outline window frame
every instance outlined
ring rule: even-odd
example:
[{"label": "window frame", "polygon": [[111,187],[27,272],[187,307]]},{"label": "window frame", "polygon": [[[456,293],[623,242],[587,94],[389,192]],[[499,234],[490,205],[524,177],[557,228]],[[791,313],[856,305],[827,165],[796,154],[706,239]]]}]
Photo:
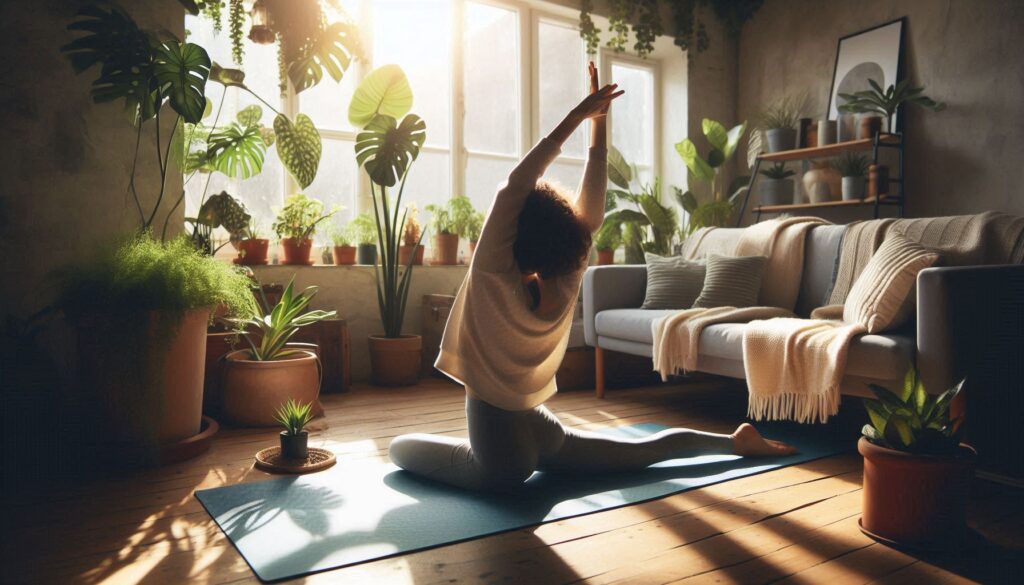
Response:
[{"label": "window frame", "polygon": [[[617,53],[603,47],[600,52],[602,58],[599,65],[601,79],[614,82],[612,75],[612,67],[616,64],[631,68],[648,70],[652,75],[652,94],[653,100],[652,109],[653,115],[652,126],[653,132],[649,139],[651,143],[652,163],[648,165],[634,164],[641,169],[650,169],[652,177],[660,177],[661,163],[662,128],[660,123],[662,119],[661,102],[661,66],[660,61],[653,59],[645,59],[628,53]],[[612,127],[612,120],[614,116],[614,107],[609,111],[608,124],[609,132]]]}]

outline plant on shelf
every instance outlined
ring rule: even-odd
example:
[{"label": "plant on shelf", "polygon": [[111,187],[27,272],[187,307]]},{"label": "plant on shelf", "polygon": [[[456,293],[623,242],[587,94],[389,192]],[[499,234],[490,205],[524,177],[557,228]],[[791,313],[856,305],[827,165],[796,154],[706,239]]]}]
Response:
[{"label": "plant on shelf", "polygon": [[262,226],[256,218],[250,218],[248,225],[238,241],[232,240],[238,252],[238,256],[233,260],[236,264],[248,266],[257,265],[264,265],[268,263],[269,240],[264,235]]},{"label": "plant on shelf", "polygon": [[329,232],[332,243],[333,260],[335,265],[351,265],[356,263],[356,248],[353,244],[353,238],[351,225],[335,225],[330,228]]},{"label": "plant on shelf", "polygon": [[617,223],[613,221],[605,221],[597,232],[594,237],[594,245],[597,251],[598,259],[598,265],[609,265],[614,263],[614,255],[615,251],[622,243],[622,228],[621,223]]},{"label": "plant on shelf", "polygon": [[316,347],[293,342],[293,337],[303,328],[324,320],[336,317],[337,311],[309,310],[309,304],[318,292],[317,287],[309,287],[299,293],[294,293],[294,276],[285,289],[280,300],[267,315],[234,320],[237,334],[248,344],[248,348],[233,351],[225,356],[222,389],[224,415],[237,425],[268,426],[274,424],[274,410],[283,400],[292,399],[317,405],[321,376]]},{"label": "plant on shelf", "polygon": [[[420,369],[422,338],[416,335],[402,335],[402,329],[413,270],[412,257],[404,264],[399,263],[399,252],[408,216],[408,208],[403,211],[402,198],[409,171],[426,139],[426,125],[422,119],[411,113],[413,95],[404,71],[396,65],[386,65],[369,73],[354,93],[349,109],[349,122],[362,129],[357,135],[355,147],[357,163],[369,176],[381,266],[375,269],[377,280],[377,294],[383,335],[369,335],[372,374],[375,383],[382,385],[408,385],[417,382]],[[389,190],[398,191],[393,198]]]},{"label": "plant on shelf", "polygon": [[[619,226],[625,248],[627,264],[640,264],[644,263],[644,251],[662,255],[671,255],[679,229],[679,222],[676,210],[661,203],[661,186],[659,177],[655,177],[653,184],[642,184],[634,187],[634,179],[637,174],[634,166],[626,162],[619,151],[613,145],[608,154],[608,179],[620,189],[610,189],[608,193],[604,225]],[[619,202],[632,204],[634,209],[618,208]]]},{"label": "plant on shelf", "polygon": [[411,257],[413,265],[423,265],[424,248],[420,243],[422,239],[422,227],[418,218],[419,211],[415,203],[411,203],[406,206],[406,221],[402,236],[402,244],[399,251],[399,264],[406,265]]},{"label": "plant on shelf", "polygon": [[755,148],[760,149],[760,136],[763,131],[769,152],[777,152],[794,149],[796,145],[796,128],[802,112],[805,108],[807,103],[807,95],[803,93],[795,95],[786,95],[771,103],[758,114],[757,128],[751,134],[751,142],[755,142]]},{"label": "plant on shelf", "polygon": [[676,144],[675,148],[694,178],[709,185],[711,196],[709,200],[702,201],[691,191],[684,192],[677,188],[675,194],[678,203],[690,217],[683,236],[688,236],[699,228],[726,225],[735,211],[735,201],[749,188],[750,176],[737,176],[728,186],[724,186],[723,166],[732,157],[746,129],[746,122],[736,126],[727,131],[723,125],[713,120],[704,118],[702,122],[702,130],[711,148],[706,158],[701,157],[695,144],[688,138]]},{"label": "plant on shelf", "polygon": [[474,210],[467,221],[462,234],[468,241],[471,257],[475,252],[476,246],[479,240],[483,227],[485,221],[485,217],[482,212]]},{"label": "plant on shelf", "polygon": [[280,434],[280,440],[281,456],[286,459],[299,460],[308,458],[308,433],[304,429],[313,416],[311,403],[303,403],[290,399],[277,408],[275,419],[284,429]]},{"label": "plant on shelf", "polygon": [[469,199],[463,195],[450,198],[444,205],[429,204],[424,208],[432,214],[431,221],[432,230],[434,234],[434,256],[433,263],[441,265],[455,265],[458,261],[458,251],[459,241],[475,212]]},{"label": "plant on shelf", "polygon": [[221,227],[227,232],[230,242],[238,242],[246,237],[252,218],[243,204],[225,191],[206,199],[200,207],[195,217],[186,217],[184,221],[193,227],[189,237],[197,248],[208,255],[213,255],[229,242],[225,242],[218,244],[214,241],[213,230]]},{"label": "plant on shelf", "polygon": [[864,426],[858,449],[864,457],[864,476],[862,528],[869,535],[906,545],[924,545],[953,540],[964,532],[966,507],[975,456],[974,450],[961,443],[963,417],[951,415],[950,411],[964,386],[964,379],[939,395],[928,394],[916,368],[910,367],[900,391],[894,392],[877,385],[868,385],[877,398],[863,400],[871,423]]},{"label": "plant on shelf", "polygon": [[766,178],[760,184],[760,201],[762,205],[777,205],[793,203],[794,183],[791,177],[795,175],[794,171],[786,168],[785,163],[777,162],[770,167],[759,172]]},{"label": "plant on shelf", "polygon": [[377,233],[376,224],[373,217],[372,218],[367,211],[356,216],[349,224],[353,239],[357,245],[358,264],[365,265],[375,265],[377,261]]},{"label": "plant on shelf", "polygon": [[795,171],[786,168],[785,164],[781,162],[776,162],[769,168],[759,171],[762,175],[770,179],[777,180],[781,180],[786,179],[795,175]]},{"label": "plant on shelf", "polygon": [[867,155],[856,153],[846,153],[831,160],[831,166],[842,176],[842,196],[844,200],[856,200],[864,198],[866,186],[866,176],[872,160]]},{"label": "plant on shelf", "polygon": [[310,253],[312,246],[312,238],[316,231],[318,225],[332,216],[337,210],[324,213],[324,206],[322,202],[314,198],[310,198],[301,193],[289,196],[284,207],[278,212],[276,220],[273,225],[273,229],[281,240],[285,256],[284,264],[295,265],[310,264]]},{"label": "plant on shelf", "polygon": [[871,89],[859,91],[851,94],[842,93],[837,96],[846,101],[838,106],[838,110],[845,113],[878,113],[887,120],[887,127],[891,132],[893,128],[893,116],[903,103],[924,107],[937,112],[945,109],[946,104],[923,95],[924,87],[912,87],[908,78],[884,89],[873,79],[868,79]]}]

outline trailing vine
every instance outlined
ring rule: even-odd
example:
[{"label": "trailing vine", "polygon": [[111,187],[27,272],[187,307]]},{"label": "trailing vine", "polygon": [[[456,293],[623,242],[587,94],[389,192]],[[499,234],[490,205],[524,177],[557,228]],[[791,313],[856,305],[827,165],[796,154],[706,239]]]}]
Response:
[{"label": "trailing vine", "polygon": [[637,22],[632,26],[636,40],[634,48],[638,56],[645,58],[654,50],[653,45],[658,35],[661,35],[663,31],[658,10],[658,0],[640,0],[636,2]]},{"label": "trailing vine", "polygon": [[629,23],[631,19],[633,10],[633,3],[628,0],[610,0],[609,4],[610,10],[609,20],[610,24],[609,31],[614,34],[606,43],[607,47],[618,53],[624,52],[628,44],[628,40],[630,27]]},{"label": "trailing vine", "polygon": [[223,0],[205,0],[199,7],[205,17],[212,21],[215,33],[219,34],[222,30],[222,20]]},{"label": "trailing vine", "polygon": [[244,29],[246,13],[243,4],[242,0],[230,0],[229,21],[229,30],[231,42],[232,58],[235,64],[242,65],[244,54]]},{"label": "trailing vine", "polygon": [[580,35],[586,44],[586,51],[588,55],[595,55],[600,44],[600,37],[599,30],[594,23],[590,13],[593,11],[593,5],[592,0],[581,0],[580,25]]}]

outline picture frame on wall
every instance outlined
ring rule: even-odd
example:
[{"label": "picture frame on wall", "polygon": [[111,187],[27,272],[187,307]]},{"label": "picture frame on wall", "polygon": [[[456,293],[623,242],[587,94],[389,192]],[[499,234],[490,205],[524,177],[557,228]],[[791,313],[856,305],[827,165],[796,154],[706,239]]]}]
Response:
[{"label": "picture frame on wall", "polygon": [[[884,89],[899,82],[904,76],[903,66],[904,34],[906,27],[906,16],[841,38],[838,42],[833,78],[829,97],[827,114],[829,119],[838,120],[841,114],[837,108],[845,101],[838,94],[851,94],[859,91],[871,89],[868,80],[873,79]],[[899,132],[902,126],[902,106],[894,115],[894,131]]]}]

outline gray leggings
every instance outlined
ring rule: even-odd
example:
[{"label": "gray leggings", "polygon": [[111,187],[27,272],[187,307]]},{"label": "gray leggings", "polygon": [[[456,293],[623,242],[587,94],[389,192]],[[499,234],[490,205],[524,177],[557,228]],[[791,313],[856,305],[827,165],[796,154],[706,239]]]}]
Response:
[{"label": "gray leggings", "polygon": [[588,431],[567,428],[543,405],[527,411],[507,411],[467,396],[466,409],[469,432],[469,440],[420,433],[398,436],[390,443],[389,456],[396,465],[418,475],[466,489],[505,489],[522,483],[536,470],[566,472],[601,473],[638,470],[657,462],[691,455],[733,453],[733,442],[731,436],[677,428],[664,430],[646,437],[634,439],[618,438]]}]

